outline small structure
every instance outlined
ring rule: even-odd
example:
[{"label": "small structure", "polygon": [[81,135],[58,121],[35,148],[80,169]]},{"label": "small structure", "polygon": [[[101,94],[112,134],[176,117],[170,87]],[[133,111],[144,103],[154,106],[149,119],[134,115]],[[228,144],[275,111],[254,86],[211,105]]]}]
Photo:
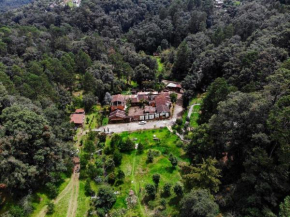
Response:
[{"label": "small structure", "polygon": [[170,82],[172,83],[167,84],[166,88],[171,91],[174,91],[180,93],[180,92],[182,88],[180,84],[174,83]]},{"label": "small structure", "polygon": [[71,114],[70,118],[70,122],[75,124],[76,127],[83,127],[85,120],[85,113],[84,109],[76,109],[75,113]]}]

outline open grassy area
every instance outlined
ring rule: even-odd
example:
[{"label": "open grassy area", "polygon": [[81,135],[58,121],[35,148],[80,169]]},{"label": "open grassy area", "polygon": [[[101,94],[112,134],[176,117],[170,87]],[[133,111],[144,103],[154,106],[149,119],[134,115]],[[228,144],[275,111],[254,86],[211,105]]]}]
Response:
[{"label": "open grassy area", "polygon": [[193,111],[190,118],[190,126],[194,128],[196,128],[198,125],[197,121],[199,117],[200,107],[200,105],[197,105],[193,107]]},{"label": "open grassy area", "polygon": [[162,62],[161,63],[161,58],[160,57],[156,57],[157,62],[158,66],[158,71],[160,74],[163,70],[164,66]]},{"label": "open grassy area", "polygon": [[[47,195],[45,188],[42,190],[41,190],[32,196],[33,200],[32,207],[33,205],[34,210],[32,214],[31,213],[31,217],[36,217],[39,213],[42,208],[47,205],[47,204],[50,200]],[[58,187],[58,191],[59,193],[63,191],[63,190],[68,184],[70,180],[70,178],[66,177],[63,173],[62,175],[64,179],[64,182],[60,183],[60,184]]]},{"label": "open grassy area", "polygon": [[[125,132],[120,135],[124,138],[128,137],[138,143],[144,144],[144,151],[142,154],[138,154],[134,151],[123,154],[123,159],[120,167],[124,172],[126,177],[123,184],[114,189],[120,191],[114,209],[127,208],[126,199],[130,190],[132,189],[138,197],[139,201],[135,209],[130,210],[131,214],[129,215],[143,216],[147,216],[153,211],[150,209],[150,205],[155,204],[157,208],[161,199],[160,194],[165,183],[171,183],[172,186],[181,181],[181,176],[178,167],[173,169],[168,158],[171,153],[178,158],[179,162],[186,162],[187,160],[182,149],[177,147],[176,144],[179,139],[176,135],[172,134],[166,128],[162,129],[153,130],[130,133]],[[161,177],[159,185],[157,196],[155,200],[148,203],[142,201],[145,195],[145,184],[153,184],[152,177],[155,173],[159,173]],[[176,207],[172,202],[175,196],[172,189],[172,197],[164,198],[168,203],[166,211],[171,214],[176,212]],[[159,156],[156,156],[153,163],[146,163],[147,155],[149,149],[154,150],[159,152]],[[153,135],[160,139],[160,142],[153,140]]]},{"label": "open grassy area", "polygon": [[79,191],[78,200],[78,205],[77,210],[76,217],[82,217],[87,216],[86,214],[90,207],[90,198],[85,195],[85,183],[84,181],[80,181]]}]

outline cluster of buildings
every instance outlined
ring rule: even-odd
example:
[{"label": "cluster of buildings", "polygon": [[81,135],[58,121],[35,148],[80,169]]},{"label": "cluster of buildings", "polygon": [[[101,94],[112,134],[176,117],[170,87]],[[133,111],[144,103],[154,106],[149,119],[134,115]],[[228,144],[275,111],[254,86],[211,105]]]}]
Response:
[{"label": "cluster of buildings", "polygon": [[109,116],[109,120],[111,123],[124,122],[141,121],[148,120],[161,119],[165,119],[170,117],[170,111],[172,103],[171,102],[169,92],[160,92],[162,93],[154,92],[139,92],[134,95],[122,95],[120,94],[112,96],[111,105],[111,112]]},{"label": "cluster of buildings", "polygon": [[[121,94],[113,95],[111,100],[109,120],[110,123],[126,123],[136,121],[157,120],[168,119],[171,115],[171,111],[172,103],[170,97],[170,91],[173,91],[179,93],[182,91],[181,85],[177,83],[169,82],[169,80],[166,84],[166,89],[162,92],[151,91],[143,92],[137,92],[131,91],[135,94],[129,95],[123,95]],[[85,122],[85,113],[84,109],[77,109],[70,117],[70,122],[75,124],[76,127],[83,127]]]}]

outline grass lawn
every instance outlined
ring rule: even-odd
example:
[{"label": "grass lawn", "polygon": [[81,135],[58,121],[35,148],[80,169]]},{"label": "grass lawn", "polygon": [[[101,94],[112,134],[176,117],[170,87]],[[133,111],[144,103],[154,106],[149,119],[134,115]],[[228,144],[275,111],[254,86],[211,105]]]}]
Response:
[{"label": "grass lawn", "polygon": [[99,127],[99,126],[101,122],[101,116],[100,111],[101,113],[102,107],[100,106],[93,106],[92,110],[88,113],[86,113],[85,122],[85,124],[84,129],[86,130],[90,129],[94,129],[98,127]]},{"label": "grass lawn", "polygon": [[108,125],[109,119],[110,118],[106,117],[102,120],[102,126],[104,126]]},{"label": "grass lawn", "polygon": [[163,64],[161,61],[161,58],[160,57],[156,57],[157,62],[158,66],[158,71],[160,74],[163,70],[164,65]]},{"label": "grass lawn", "polygon": [[[50,200],[47,195],[47,193],[45,189],[42,190],[32,196],[33,198],[33,203],[32,203],[34,210],[32,214],[31,213],[31,217],[36,217],[44,206],[48,205],[47,204]],[[64,181],[59,185],[58,190],[59,193],[62,192],[69,182],[70,180],[70,178],[68,178],[63,175]]]},{"label": "grass lawn", "polygon": [[82,217],[87,216],[86,214],[90,207],[90,198],[85,195],[85,190],[84,185],[85,187],[85,181],[81,180],[80,183],[79,190],[78,201],[78,205],[77,210],[76,217]]},{"label": "grass lawn", "polygon": [[198,125],[197,121],[199,117],[200,105],[196,105],[195,107],[194,105],[193,111],[190,118],[190,126],[194,128],[196,128]]},{"label": "grass lawn", "polygon": [[[125,132],[121,134],[121,137],[128,137],[131,139],[137,138],[136,143],[142,143],[144,146],[144,151],[142,154],[138,154],[134,151],[123,154],[122,163],[120,167],[125,173],[125,179],[123,184],[114,189],[120,191],[120,195],[118,195],[117,201],[113,208],[117,209],[122,208],[127,208],[126,199],[130,190],[133,189],[139,200],[135,209],[130,210],[130,215],[141,216],[147,216],[154,211],[150,209],[150,204],[156,207],[159,205],[161,198],[160,194],[165,183],[171,183],[172,186],[181,181],[181,176],[178,167],[173,169],[169,160],[168,160],[170,153],[171,153],[178,158],[179,162],[187,162],[187,160],[182,149],[177,147],[176,146],[176,142],[180,139],[175,135],[170,133],[166,128],[153,130],[136,132],[132,133]],[[143,201],[145,194],[145,184],[153,184],[152,177],[156,172],[161,176],[156,199],[148,203]],[[166,210],[170,215],[177,212],[175,204],[171,202],[174,200],[174,194],[172,189],[172,197],[164,198],[167,202],[167,208]],[[159,156],[156,156],[153,163],[146,163],[148,149],[159,151]],[[153,135],[160,139],[160,143],[153,140]]]}]

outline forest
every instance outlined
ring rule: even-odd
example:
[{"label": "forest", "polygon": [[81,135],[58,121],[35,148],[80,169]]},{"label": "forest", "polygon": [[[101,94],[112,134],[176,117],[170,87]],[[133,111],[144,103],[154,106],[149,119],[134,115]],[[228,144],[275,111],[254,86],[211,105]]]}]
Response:
[{"label": "forest", "polygon": [[[156,131],[169,141],[162,146],[176,153],[176,157],[162,149],[158,156],[176,169],[174,175],[182,177],[181,184],[164,186],[160,191],[174,195],[177,202],[174,208],[167,205],[168,201],[156,195],[159,181],[158,174],[153,174],[152,183],[145,186],[145,202],[149,208],[159,212],[150,212],[150,216],[247,217],[290,217],[290,48],[290,2],[286,0],[225,0],[221,7],[213,0],[83,0],[79,8],[46,0],[16,1],[18,5],[27,4],[19,8],[11,1],[0,1],[0,215],[7,217],[27,217],[33,213],[33,195],[45,188],[52,200],[58,195],[58,188],[73,171],[72,158],[77,154],[74,145],[75,130],[68,117],[77,108],[84,108],[88,114],[97,105],[104,107],[110,104],[111,96],[134,88],[162,90],[162,78],[182,82],[184,109],[199,94],[203,94],[197,125],[186,136],[187,142],[179,142],[162,131]],[[91,203],[87,216],[130,216],[137,213],[126,214],[116,208],[119,204],[111,187],[118,182],[124,182],[124,172],[115,168],[126,155],[130,160],[134,144],[126,133],[108,138],[90,132],[83,140],[85,152],[80,164],[84,169],[80,174],[80,178],[86,180],[86,194],[94,195],[90,182],[101,183],[105,186],[98,188],[98,200]],[[146,140],[140,135],[135,135],[143,143],[145,152],[138,154],[153,161],[155,143]],[[97,148],[106,148],[105,157],[101,160],[88,157]],[[173,145],[179,143],[178,151]],[[100,176],[103,180],[93,181]],[[97,141],[100,147],[93,147]],[[47,206],[53,210],[53,203]]]}]

